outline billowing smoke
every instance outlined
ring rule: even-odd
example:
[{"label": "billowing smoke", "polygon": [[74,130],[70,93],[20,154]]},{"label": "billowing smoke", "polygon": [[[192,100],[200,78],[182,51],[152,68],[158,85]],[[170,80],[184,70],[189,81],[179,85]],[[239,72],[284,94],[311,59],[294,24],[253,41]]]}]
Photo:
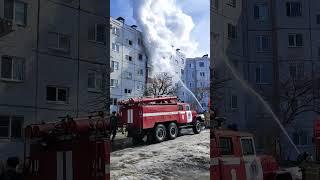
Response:
[{"label": "billowing smoke", "polygon": [[197,48],[198,44],[190,39],[190,34],[194,27],[194,24],[192,18],[183,12],[176,4],[176,0],[133,0],[133,15],[142,31],[143,31],[144,41],[149,58],[153,67],[153,73],[166,72],[170,73],[173,76],[175,76],[174,69],[172,66],[172,59],[175,54],[175,49],[178,48],[189,57],[193,55]]}]

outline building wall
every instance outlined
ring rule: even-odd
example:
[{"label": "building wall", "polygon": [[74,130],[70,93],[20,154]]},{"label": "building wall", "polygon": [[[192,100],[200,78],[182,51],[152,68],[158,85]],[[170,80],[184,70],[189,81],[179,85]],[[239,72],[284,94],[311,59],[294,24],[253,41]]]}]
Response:
[{"label": "building wall", "polygon": [[[111,38],[110,45],[111,58],[110,63],[114,61],[119,63],[119,70],[114,70],[111,74],[111,79],[118,80],[118,86],[111,87],[111,98],[117,100],[115,101],[132,97],[136,97],[143,96],[145,85],[146,87],[146,80],[147,68],[146,70],[147,56],[145,50],[142,43],[142,36],[141,32],[134,28],[118,20],[111,18],[110,21],[112,28],[119,28],[119,34],[114,34],[111,28],[110,35]],[[119,52],[112,50],[112,46],[113,42],[119,45]],[[111,111],[115,111],[117,108],[114,102],[111,107]],[[132,56],[132,60],[130,62],[126,57],[127,55]],[[126,93],[124,89],[130,89],[132,93]],[[127,73],[131,73],[132,77],[128,79]],[[142,60],[139,59],[139,54],[143,55],[142,56]],[[129,45],[128,40],[132,41],[132,45]],[[137,43],[141,40],[141,44]]]},{"label": "building wall", "polygon": [[[185,73],[184,80],[185,84],[194,94],[197,98],[198,98],[199,102],[204,110],[208,111],[208,105],[210,93],[210,68],[209,70],[210,64],[210,60],[208,57],[204,56],[205,57],[193,58],[187,58],[185,66]],[[184,101],[193,104],[194,107],[199,111],[203,111],[194,98],[187,90],[184,90],[185,97]],[[200,67],[200,63],[203,63],[203,67],[202,64]]]},{"label": "building wall", "polygon": [[[44,121],[56,121],[58,117],[64,116],[68,114],[72,116],[79,116],[87,114],[91,111],[100,110],[106,111],[105,106],[91,103],[101,96],[101,92],[89,90],[88,85],[88,74],[89,70],[95,70],[99,76],[103,75],[107,76],[107,69],[108,61],[106,51],[106,42],[107,40],[105,31],[108,20],[107,13],[107,1],[100,1],[94,2],[87,0],[82,0],[80,5],[79,0],[67,2],[60,0],[51,1],[47,0],[41,0],[38,13],[38,0],[21,1],[26,3],[26,26],[20,26],[14,23],[14,31],[1,38],[0,45],[0,55],[2,60],[4,56],[12,56],[24,59],[24,78],[20,81],[15,81],[6,79],[1,76],[0,83],[0,116],[20,117],[21,131],[21,136],[23,136],[23,127],[31,123],[38,123]],[[0,159],[19,154],[21,158],[23,151],[22,137],[6,137],[2,136],[0,139]],[[47,86],[61,87],[66,88],[66,102],[51,102],[47,100]],[[102,24],[105,29],[101,29],[102,35],[99,39],[104,39],[101,43],[93,40],[88,36],[92,34],[91,28],[96,24]],[[0,17],[5,19],[3,6],[0,6]],[[60,38],[60,45],[64,44],[66,48],[59,48],[57,43]],[[37,20],[39,14],[39,23]],[[14,123],[10,120],[11,125]]]},{"label": "building wall", "polygon": [[[278,128],[274,120],[266,109],[251,92],[244,88],[234,76],[230,74],[230,70],[222,61],[229,60],[234,66],[241,78],[248,82],[249,86],[253,87],[255,91],[259,93],[272,108],[276,109],[275,103],[278,97],[282,87],[278,86],[278,91],[274,91],[275,86],[287,78],[291,78],[289,71],[290,64],[303,64],[303,68],[302,73],[304,77],[310,77],[314,80],[318,79],[317,71],[318,73],[319,44],[318,40],[320,35],[317,22],[316,17],[320,12],[320,2],[304,0],[299,0],[294,2],[301,2],[301,6],[302,16],[296,17],[288,17],[286,13],[286,3],[290,1],[259,0],[237,0],[237,7],[230,7],[225,1],[217,0],[219,5],[218,9],[214,7],[215,1],[212,2],[211,9],[211,29],[212,51],[213,57],[211,62],[220,76],[231,76],[232,80],[227,83],[224,88],[224,98],[222,103],[217,103],[219,108],[219,112],[227,117],[229,123],[237,123],[241,129],[248,130],[256,134],[256,138],[258,142],[258,149],[264,149],[266,145],[271,147],[272,145],[264,143],[270,131]],[[291,137],[298,129],[304,132],[307,143],[297,142],[302,151],[307,150],[311,153],[312,145],[311,139],[312,135],[312,124],[315,114],[311,113],[304,113],[298,116],[294,122],[286,127]],[[303,40],[303,47],[288,47],[288,35],[293,33],[302,34]],[[266,4],[268,15],[263,19],[255,19],[255,5]],[[265,51],[259,51],[257,43],[257,36],[265,36],[269,39],[270,48]],[[289,150],[294,148],[287,142],[286,138],[282,138],[284,146],[283,150],[285,158],[289,157],[294,159],[297,154]],[[234,23],[237,27],[237,38],[233,40],[228,39],[228,29],[220,26],[227,27],[226,23]],[[237,95],[238,108],[233,110],[230,106],[230,97],[233,93]],[[262,81],[257,81],[257,67],[262,69],[260,75]],[[279,77],[275,74],[279,70]]]}]

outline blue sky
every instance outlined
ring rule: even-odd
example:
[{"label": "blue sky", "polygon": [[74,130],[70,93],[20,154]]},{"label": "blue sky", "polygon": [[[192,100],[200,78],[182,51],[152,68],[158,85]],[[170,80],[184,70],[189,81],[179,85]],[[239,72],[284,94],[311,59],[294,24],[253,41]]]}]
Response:
[{"label": "blue sky", "polygon": [[[198,56],[201,56],[205,54],[210,54],[210,0],[176,0],[178,6],[180,6],[184,13],[185,13],[192,17],[195,27],[192,32],[191,37],[194,41],[198,42]],[[110,0],[111,8],[111,16],[116,18],[120,16],[125,18],[127,24],[131,25],[136,24],[135,20],[132,16],[133,12],[131,5],[130,6],[130,2],[135,0]]]}]

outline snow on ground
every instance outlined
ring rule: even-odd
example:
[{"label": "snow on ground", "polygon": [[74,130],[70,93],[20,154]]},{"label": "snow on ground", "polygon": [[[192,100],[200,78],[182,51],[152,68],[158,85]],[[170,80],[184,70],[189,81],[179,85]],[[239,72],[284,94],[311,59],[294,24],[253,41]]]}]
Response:
[{"label": "snow on ground", "polygon": [[122,150],[117,150],[111,153],[111,179],[116,180],[136,180],[178,179],[189,180],[193,179],[204,180],[208,180],[210,175],[209,171],[210,161],[209,151],[210,151],[210,130],[205,130],[195,136],[190,130],[183,130],[184,135],[175,139],[156,144],[134,147],[128,143],[128,147],[124,147]]}]

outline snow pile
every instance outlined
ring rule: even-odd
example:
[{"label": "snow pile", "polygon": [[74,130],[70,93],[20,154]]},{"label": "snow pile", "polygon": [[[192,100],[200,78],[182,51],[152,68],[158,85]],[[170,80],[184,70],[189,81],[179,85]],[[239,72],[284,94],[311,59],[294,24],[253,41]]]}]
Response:
[{"label": "snow pile", "polygon": [[151,179],[157,180],[158,179],[186,179],[184,180],[193,179],[209,179],[209,174],[210,158],[209,153],[210,149],[209,132],[208,130],[204,131],[197,135],[193,135],[193,133],[188,130],[188,134],[173,140],[151,145],[147,145],[133,148],[129,148],[117,151],[111,153],[111,179],[127,180],[144,179],[146,180]]}]

